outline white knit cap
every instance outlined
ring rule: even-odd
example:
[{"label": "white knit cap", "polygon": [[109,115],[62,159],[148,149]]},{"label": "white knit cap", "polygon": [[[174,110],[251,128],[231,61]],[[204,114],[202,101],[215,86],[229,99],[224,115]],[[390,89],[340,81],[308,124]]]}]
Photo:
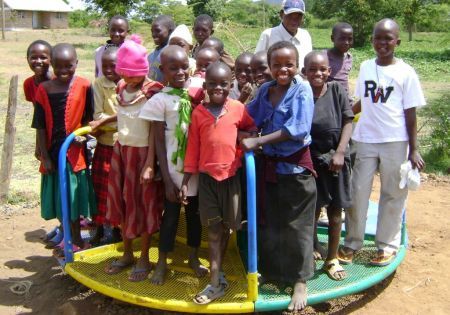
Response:
[{"label": "white knit cap", "polygon": [[176,37],[185,40],[189,45],[193,45],[193,39],[188,27],[186,25],[182,24],[180,25],[178,25],[171,34],[169,38],[169,40]]}]

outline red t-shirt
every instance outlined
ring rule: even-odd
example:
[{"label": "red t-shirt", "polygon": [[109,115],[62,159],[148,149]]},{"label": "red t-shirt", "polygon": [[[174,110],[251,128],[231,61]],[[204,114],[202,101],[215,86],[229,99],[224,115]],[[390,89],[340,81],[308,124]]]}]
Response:
[{"label": "red t-shirt", "polygon": [[37,91],[38,85],[36,85],[34,79],[34,75],[25,80],[23,84],[24,92],[26,100],[33,103],[34,105],[35,101],[35,96]]},{"label": "red t-shirt", "polygon": [[184,164],[184,172],[191,173],[196,173],[200,172],[205,173],[217,180],[221,181],[233,176],[241,165],[240,155],[237,151],[237,145],[238,131],[256,131],[256,127],[252,119],[247,112],[244,105],[237,100],[227,99],[218,118],[214,117],[203,104],[196,107],[192,114],[192,121],[189,128],[187,149]]}]

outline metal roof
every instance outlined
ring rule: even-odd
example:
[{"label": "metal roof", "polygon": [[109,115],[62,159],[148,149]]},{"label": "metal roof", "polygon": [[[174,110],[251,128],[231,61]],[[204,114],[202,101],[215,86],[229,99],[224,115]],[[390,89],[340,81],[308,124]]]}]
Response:
[{"label": "metal roof", "polygon": [[36,11],[57,12],[71,12],[73,11],[68,4],[61,0],[3,0],[6,6],[13,10],[28,11]]}]

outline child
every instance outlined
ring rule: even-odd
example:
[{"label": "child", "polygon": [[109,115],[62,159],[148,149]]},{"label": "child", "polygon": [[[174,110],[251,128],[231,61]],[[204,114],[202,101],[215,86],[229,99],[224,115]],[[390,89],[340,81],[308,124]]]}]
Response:
[{"label": "child", "polygon": [[[160,231],[159,255],[158,262],[151,278],[151,282],[159,285],[163,284],[167,268],[167,256],[169,252],[173,251],[181,207],[179,196],[183,175],[183,163],[186,150],[187,138],[187,131],[191,118],[192,105],[185,85],[189,75],[189,66],[188,57],[185,50],[177,46],[169,45],[161,51],[161,69],[168,83],[167,87],[148,101],[144,106],[140,114],[140,118],[154,121],[153,125],[155,132],[156,151],[165,187],[165,206]],[[206,275],[207,269],[201,265],[198,256],[198,250],[201,240],[201,225],[198,210],[198,199],[197,195],[198,185],[198,177],[192,177],[188,193],[188,202],[185,206],[185,210],[187,225],[187,243],[191,250],[188,261],[189,266],[193,269],[195,274],[200,277]]]},{"label": "child", "polygon": [[[118,47],[111,46],[103,50],[101,62],[103,76],[96,79],[93,86],[94,90],[94,121],[89,123],[92,129],[92,133],[97,136],[97,145],[94,154],[92,166],[92,177],[94,188],[96,195],[98,213],[94,218],[97,228],[96,234],[91,241],[91,244],[98,244],[105,233],[102,225],[106,223],[105,218],[107,207],[108,179],[111,165],[111,159],[114,143],[117,138],[117,132],[113,132],[117,129],[117,101],[116,88],[120,77],[115,71],[117,53]],[[117,242],[120,238],[120,232],[117,228],[113,228],[113,240]],[[98,131],[103,127],[108,129]]]},{"label": "child", "polygon": [[[258,52],[253,55],[250,64],[251,71],[252,75],[252,79],[256,87],[257,88],[261,87],[263,83],[268,82],[272,80],[270,69],[267,60],[267,52]],[[254,92],[255,96],[257,94]]]},{"label": "child", "polygon": [[[58,171],[58,157],[61,146],[68,135],[85,124],[92,120],[92,93],[90,84],[88,80],[75,75],[78,61],[75,49],[71,44],[59,44],[52,48],[51,61],[54,72],[55,78],[40,84],[35,95],[35,106],[32,127],[37,129],[41,159],[40,171],[42,175],[41,188],[41,216],[47,220],[57,218],[62,221],[62,213],[60,197]],[[79,220],[80,216],[89,217],[96,213],[95,198],[90,180],[86,171],[86,164],[83,144],[79,143],[76,138],[75,143],[71,144],[67,153],[67,170],[70,183],[69,200],[73,247],[74,252],[87,248],[89,244],[84,242],[81,237]],[[62,255],[61,251],[55,251],[56,256]]]},{"label": "child", "polygon": [[[186,25],[182,24],[183,25],[178,25],[172,33],[169,38],[169,45],[175,45],[179,46],[185,50],[187,55],[190,56],[191,51],[193,47],[192,35]],[[191,76],[195,73],[196,67],[196,61],[194,58],[188,57],[189,63],[189,75]]]},{"label": "child", "polygon": [[331,70],[325,52],[313,51],[306,55],[302,72],[309,82],[312,89],[315,102],[313,120],[311,130],[312,142],[310,146],[314,167],[318,175],[316,179],[317,192],[316,211],[316,222],[319,217],[322,207],[327,207],[329,221],[328,238],[328,253],[323,268],[330,278],[334,280],[343,280],[347,275],[336,259],[341,230],[342,220],[341,221],[342,208],[347,208],[351,206],[350,172],[350,159],[348,145],[352,130],[352,120],[354,116],[348,101],[348,97],[344,88],[337,82],[326,83]]},{"label": "child", "polygon": [[95,77],[99,77],[103,76],[102,69],[102,59],[103,53],[107,48],[112,47],[120,47],[123,43],[129,31],[129,24],[127,19],[123,16],[119,15],[115,15],[110,19],[109,24],[108,30],[109,32],[110,40],[107,40],[106,44],[101,46],[95,50]]},{"label": "child", "polygon": [[206,304],[224,295],[228,284],[222,271],[222,264],[231,230],[239,229],[241,224],[240,199],[240,179],[238,170],[241,165],[241,159],[237,154],[236,145],[239,131],[254,131],[254,125],[252,120],[246,112],[243,103],[227,98],[231,85],[231,69],[223,63],[217,62],[209,66],[206,72],[205,88],[209,97],[210,101],[196,107],[192,115],[192,122],[190,127],[184,169],[184,176],[180,194],[183,202],[187,202],[188,192],[192,184],[190,180],[194,174],[199,173],[199,210],[202,224],[208,227],[208,231],[211,283],[193,298],[196,304]]},{"label": "child", "polygon": [[402,60],[395,57],[395,48],[400,44],[398,23],[390,19],[384,19],[375,24],[372,38],[372,42],[377,58],[364,61],[361,66],[355,93],[360,99],[361,115],[352,137],[356,142],[356,159],[352,177],[353,199],[352,208],[346,212],[346,234],[344,246],[339,250],[338,257],[341,263],[351,263],[355,252],[361,248],[363,244],[369,198],[372,188],[372,183],[375,172],[380,171],[381,183],[377,227],[375,241],[378,251],[370,263],[376,266],[386,266],[394,260],[400,244],[403,211],[408,192],[407,188],[400,189],[400,166],[405,160],[409,160],[414,168],[422,169],[425,164],[418,150],[417,143],[416,108],[426,104],[419,81],[414,69]]},{"label": "child", "polygon": [[240,102],[246,104],[247,100],[252,93],[253,88],[252,87],[253,80],[252,80],[250,63],[253,56],[253,53],[244,52],[237,57],[235,63],[235,79],[233,82],[233,86],[229,97],[233,99],[239,100]]},{"label": "child", "polygon": [[104,271],[108,274],[116,274],[134,263],[132,240],[141,235],[141,254],[130,274],[128,280],[134,282],[145,280],[150,272],[149,251],[151,235],[159,229],[160,220],[162,209],[162,184],[153,180],[154,176],[155,158],[154,137],[152,127],[149,122],[138,117],[140,110],[149,98],[161,90],[162,85],[147,78],[148,68],[149,68],[146,50],[140,43],[140,37],[132,35],[130,40],[126,40],[117,52],[116,71],[123,79],[119,82],[117,90],[118,98],[117,120],[118,128],[118,138],[114,146],[111,161],[111,169],[109,174],[106,218],[114,226],[121,225],[124,248],[123,256],[107,265]]},{"label": "child", "polygon": [[[196,61],[196,70],[193,76],[189,78],[187,85],[190,87],[202,88],[203,90],[203,86],[205,79],[205,75],[207,67],[211,64],[219,61],[220,57],[216,50],[209,48],[204,48],[199,50],[197,54]],[[205,100],[208,100],[208,96],[205,94]]]},{"label": "child", "polygon": [[157,81],[164,84],[164,79],[162,73],[160,69],[160,56],[161,51],[168,43],[169,37],[175,28],[175,24],[171,16],[165,15],[158,15],[154,20],[151,27],[152,36],[154,43],[156,46],[155,50],[148,55],[149,69],[148,77],[152,80]]},{"label": "child", "polygon": [[311,140],[310,131],[314,107],[312,92],[308,83],[296,82],[294,78],[298,72],[298,51],[291,42],[281,41],[271,46],[267,53],[268,61],[274,81],[263,84],[255,98],[247,107],[249,113],[262,133],[262,137],[243,139],[242,146],[244,150],[255,150],[262,146],[265,163],[264,173],[265,187],[265,225],[261,232],[260,271],[265,280],[272,280],[290,283],[294,282],[293,295],[288,310],[302,310],[306,304],[306,281],[314,275],[313,244],[314,218],[316,195],[316,187],[313,175],[314,171],[309,150]]},{"label": "child", "polygon": [[195,18],[193,29],[193,33],[195,38],[197,42],[193,48],[192,53],[192,57],[195,58],[197,53],[200,49],[204,41],[210,37],[214,32],[213,25],[213,20],[209,15],[205,14],[201,14]]},{"label": "child", "polygon": [[279,26],[264,30],[261,34],[254,53],[261,51],[266,51],[275,43],[282,41],[289,41],[294,44],[299,54],[299,71],[303,68],[304,57],[312,50],[312,42],[311,37],[307,30],[300,28],[304,21],[305,9],[305,4],[303,0],[284,0],[282,3],[280,12],[281,22]]},{"label": "child", "polygon": [[328,78],[328,82],[335,81],[339,82],[345,89],[348,95],[349,93],[349,83],[348,85],[349,74],[352,68],[352,56],[349,51],[353,44],[353,29],[351,25],[347,23],[341,22],[334,25],[332,31],[331,39],[334,45],[334,47],[326,51],[331,72]]},{"label": "child", "polygon": [[235,63],[232,57],[224,50],[224,46],[223,42],[219,39],[212,36],[206,39],[205,39],[200,49],[207,48],[212,48],[216,50],[219,53],[220,57],[220,61],[228,65],[234,74]]}]

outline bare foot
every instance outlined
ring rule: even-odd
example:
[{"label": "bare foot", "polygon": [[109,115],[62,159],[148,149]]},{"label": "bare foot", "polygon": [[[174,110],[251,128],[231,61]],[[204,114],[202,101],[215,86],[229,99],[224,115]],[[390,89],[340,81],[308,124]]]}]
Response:
[{"label": "bare foot", "polygon": [[190,257],[188,261],[188,264],[190,267],[194,272],[197,277],[203,277],[208,274],[208,269],[204,266],[201,263],[198,258],[199,257]]},{"label": "bare foot", "polygon": [[293,295],[292,295],[290,304],[288,306],[288,310],[291,311],[298,311],[303,310],[306,306],[307,301],[306,282],[297,281],[295,284],[294,289]]},{"label": "bare foot", "polygon": [[152,264],[146,259],[143,259],[139,258],[136,263],[132,269],[130,274],[128,278],[129,281],[134,282],[138,282],[146,280],[152,268]]},{"label": "bare foot", "polygon": [[157,285],[161,285],[164,283],[165,277],[167,270],[167,264],[165,260],[166,259],[162,260],[159,260],[151,277],[150,280],[151,283]]}]

